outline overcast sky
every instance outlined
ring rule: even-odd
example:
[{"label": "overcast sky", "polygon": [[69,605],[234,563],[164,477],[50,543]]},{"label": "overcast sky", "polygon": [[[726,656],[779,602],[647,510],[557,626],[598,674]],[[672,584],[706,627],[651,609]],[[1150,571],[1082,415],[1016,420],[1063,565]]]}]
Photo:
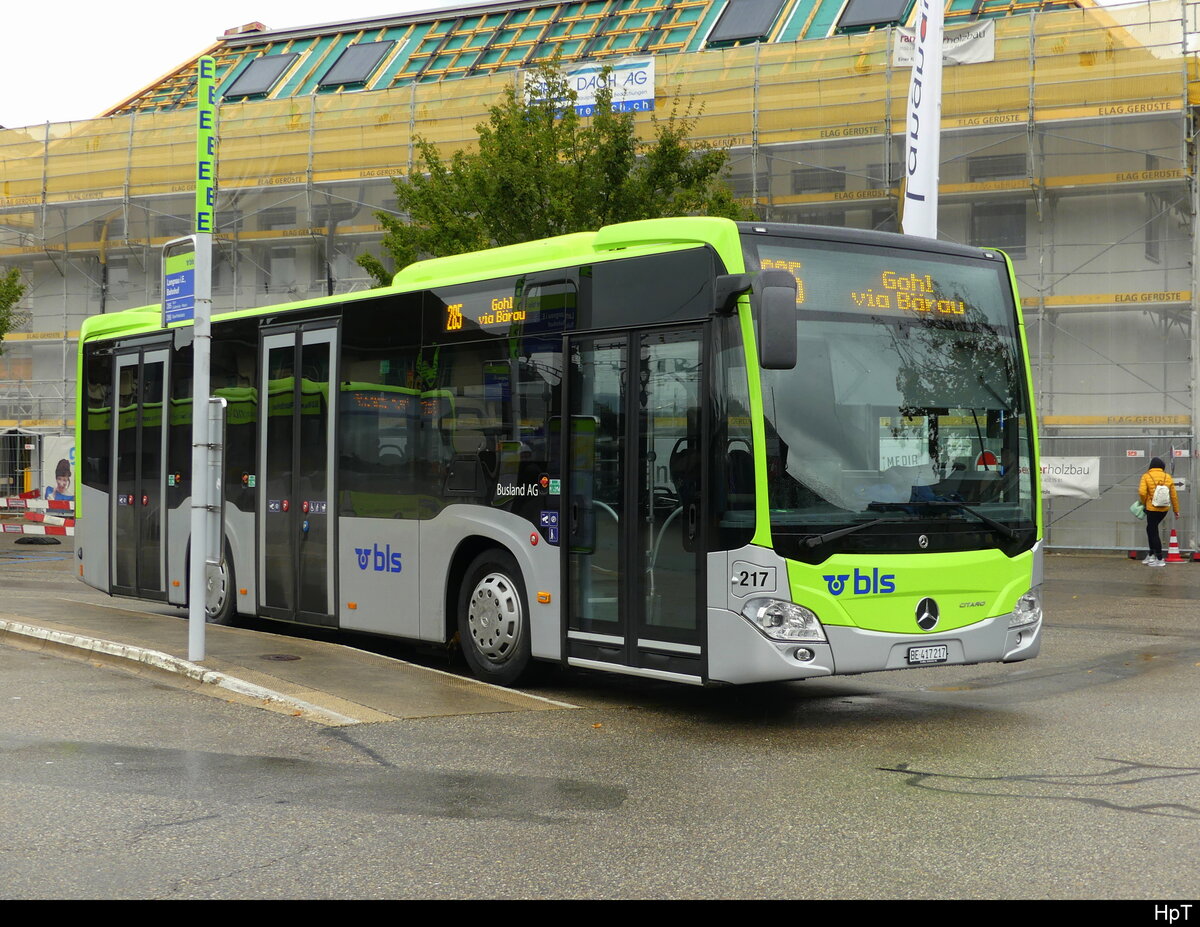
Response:
[{"label": "overcast sky", "polygon": [[115,3],[59,3],[30,0],[7,0],[3,18],[5,44],[0,55],[0,126],[14,127],[93,118],[210,46],[226,30],[255,20],[275,29],[465,5],[472,0],[352,0],[205,0],[195,6],[138,0]]}]

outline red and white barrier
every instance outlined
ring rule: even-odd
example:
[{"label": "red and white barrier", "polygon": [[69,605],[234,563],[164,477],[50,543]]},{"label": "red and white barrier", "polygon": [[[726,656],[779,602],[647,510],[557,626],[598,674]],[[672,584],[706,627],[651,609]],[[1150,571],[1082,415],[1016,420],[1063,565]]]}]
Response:
[{"label": "red and white barrier", "polygon": [[74,503],[70,500],[48,500],[35,498],[13,497],[0,497],[0,508],[9,508],[27,510],[52,510],[73,511]]},{"label": "red and white barrier", "polygon": [[24,516],[26,522],[38,523],[48,525],[73,527],[75,523],[74,516],[60,516],[38,512],[27,512]]},{"label": "red and white barrier", "polygon": [[75,523],[74,512],[74,502],[70,500],[49,500],[33,497],[0,497],[0,508],[16,509],[22,512],[22,521],[3,523],[0,528],[3,534],[73,536]]},{"label": "red and white barrier", "polygon": [[61,536],[74,536],[74,526],[49,525],[26,522],[14,522],[0,525],[4,534],[44,535]]}]

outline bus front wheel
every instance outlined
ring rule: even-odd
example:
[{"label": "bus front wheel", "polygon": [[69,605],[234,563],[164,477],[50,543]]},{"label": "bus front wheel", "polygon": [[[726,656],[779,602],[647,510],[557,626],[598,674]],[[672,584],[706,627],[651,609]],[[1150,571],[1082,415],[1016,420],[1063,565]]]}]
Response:
[{"label": "bus front wheel", "polygon": [[221,625],[230,625],[234,623],[236,612],[235,608],[236,596],[233,564],[227,549],[220,568],[216,572],[213,578],[214,587],[212,597],[206,597],[206,623]]},{"label": "bus front wheel", "polygon": [[529,670],[531,662],[529,616],[526,593],[521,572],[512,556],[503,550],[491,549],[477,556],[468,567],[459,593],[458,614],[458,629],[464,656],[475,675],[484,681],[507,686],[516,684]]}]

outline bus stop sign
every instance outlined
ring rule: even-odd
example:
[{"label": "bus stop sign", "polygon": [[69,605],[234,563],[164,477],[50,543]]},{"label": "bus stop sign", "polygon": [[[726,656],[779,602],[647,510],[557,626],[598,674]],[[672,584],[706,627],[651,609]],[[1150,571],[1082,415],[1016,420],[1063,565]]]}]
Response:
[{"label": "bus stop sign", "polygon": [[162,306],[164,327],[177,322],[193,321],[195,312],[196,262],[196,241],[192,235],[166,243],[163,249],[163,299]]}]

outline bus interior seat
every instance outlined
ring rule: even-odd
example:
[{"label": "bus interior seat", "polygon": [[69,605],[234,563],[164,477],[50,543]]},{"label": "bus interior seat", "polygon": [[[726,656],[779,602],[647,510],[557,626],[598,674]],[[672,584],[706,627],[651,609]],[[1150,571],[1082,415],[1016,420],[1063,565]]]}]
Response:
[{"label": "bus interior seat", "polygon": [[389,470],[399,469],[404,463],[404,456],[398,446],[390,444],[382,447],[378,448],[378,464],[382,469]]},{"label": "bus interior seat", "polygon": [[738,503],[753,502],[755,486],[753,455],[748,451],[739,447],[733,447],[728,454],[728,499],[731,507],[739,507]]}]

